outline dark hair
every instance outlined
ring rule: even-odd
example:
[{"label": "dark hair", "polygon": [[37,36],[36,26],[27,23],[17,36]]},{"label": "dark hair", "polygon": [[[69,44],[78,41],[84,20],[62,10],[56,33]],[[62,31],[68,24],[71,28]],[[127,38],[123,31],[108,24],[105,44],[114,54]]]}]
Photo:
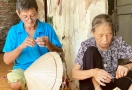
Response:
[{"label": "dark hair", "polygon": [[92,31],[95,31],[96,26],[100,25],[104,23],[108,23],[112,28],[112,33],[113,31],[113,24],[111,16],[106,14],[100,14],[95,17],[94,18],[92,22]]},{"label": "dark hair", "polygon": [[35,9],[38,13],[38,8],[36,0],[17,0],[16,5],[16,9],[18,12],[19,14],[21,11],[22,10],[28,10],[34,8],[35,8]]}]

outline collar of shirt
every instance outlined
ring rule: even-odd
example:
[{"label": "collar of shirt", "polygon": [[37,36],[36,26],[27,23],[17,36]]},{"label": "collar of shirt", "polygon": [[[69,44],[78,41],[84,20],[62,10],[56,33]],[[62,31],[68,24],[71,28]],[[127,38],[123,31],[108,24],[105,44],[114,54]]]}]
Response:
[{"label": "collar of shirt", "polygon": [[[24,25],[23,21],[20,21],[19,23],[20,27],[18,28],[21,28],[17,30],[17,34],[24,32],[25,32]],[[36,29],[38,33],[42,32],[43,31],[39,29],[41,28],[40,25],[41,27],[40,22],[37,18],[37,22],[38,24]]]}]

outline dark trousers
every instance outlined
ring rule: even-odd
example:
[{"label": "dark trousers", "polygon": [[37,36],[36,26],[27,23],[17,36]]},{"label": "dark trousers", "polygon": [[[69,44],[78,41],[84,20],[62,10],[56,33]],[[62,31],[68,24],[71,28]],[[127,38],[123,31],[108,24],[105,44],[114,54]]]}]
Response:
[{"label": "dark trousers", "polygon": [[[83,61],[83,70],[87,70],[95,68],[98,68],[103,69],[103,63],[102,58],[97,48],[93,46],[90,47],[89,46],[84,54]],[[116,82],[110,81],[112,82],[105,85],[107,86],[102,86],[100,87],[104,90],[113,90],[113,88],[118,87],[122,90],[128,90],[129,86],[132,84],[131,80],[130,80],[127,78],[123,78],[119,79],[114,81]],[[92,82],[92,78],[90,78],[83,80],[79,80],[79,84],[80,90],[95,90]],[[132,71],[128,73],[128,75],[131,79],[132,78]]]}]

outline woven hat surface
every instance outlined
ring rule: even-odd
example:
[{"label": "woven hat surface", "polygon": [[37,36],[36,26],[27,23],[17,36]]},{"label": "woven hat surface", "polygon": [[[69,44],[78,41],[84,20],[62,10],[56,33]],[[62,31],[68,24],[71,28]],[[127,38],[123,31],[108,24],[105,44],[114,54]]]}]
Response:
[{"label": "woven hat surface", "polygon": [[55,52],[50,52],[48,53],[44,55],[43,55],[32,64],[24,73],[26,80],[28,88],[28,90],[59,90],[60,86],[62,82],[63,68],[62,61],[59,55],[60,54],[58,54]]}]

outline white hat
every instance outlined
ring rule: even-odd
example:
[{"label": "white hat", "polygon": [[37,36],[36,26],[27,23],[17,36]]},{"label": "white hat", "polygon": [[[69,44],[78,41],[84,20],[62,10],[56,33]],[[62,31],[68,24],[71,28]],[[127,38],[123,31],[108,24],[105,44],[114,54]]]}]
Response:
[{"label": "white hat", "polygon": [[44,55],[43,55],[32,64],[24,73],[26,80],[28,88],[28,90],[59,90],[60,86],[62,82],[63,69],[62,62],[61,58],[60,58],[59,54],[58,54],[55,52],[50,52],[48,53]]}]

